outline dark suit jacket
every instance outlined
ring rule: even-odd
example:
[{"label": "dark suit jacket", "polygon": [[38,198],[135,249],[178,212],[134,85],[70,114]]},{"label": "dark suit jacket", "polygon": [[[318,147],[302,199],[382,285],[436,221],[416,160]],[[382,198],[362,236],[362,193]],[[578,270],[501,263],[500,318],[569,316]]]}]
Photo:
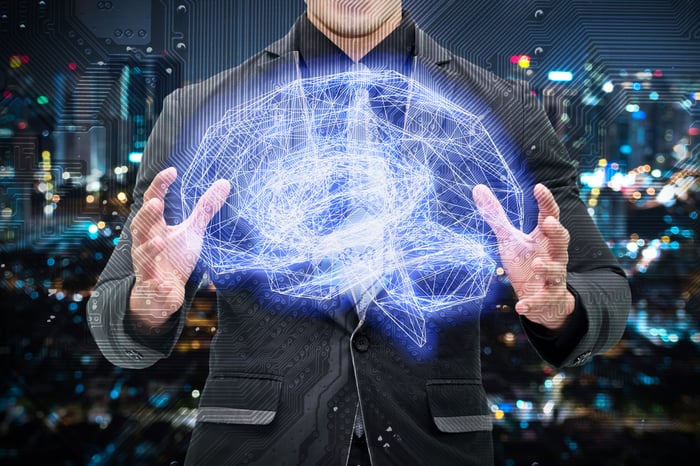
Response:
[{"label": "dark suit jacket", "polygon": [[[346,464],[358,404],[361,409],[373,464],[483,465],[492,463],[491,414],[481,382],[478,312],[446,324],[441,315],[429,315],[427,325],[432,342],[419,352],[397,334],[384,315],[371,305],[361,326],[350,299],[319,301],[286,297],[269,293],[264,273],[240,273],[238,287],[218,292],[219,325],[210,350],[210,374],[200,400],[200,408],[187,459],[189,464]],[[580,365],[617,343],[625,326],[630,298],[626,279],[579,199],[576,183],[577,171],[536,100],[524,86],[500,78],[448,52],[417,27],[416,32],[415,62],[433,86],[458,101],[468,92],[485,123],[509,135],[512,161],[531,174],[526,193],[539,181],[551,188],[562,210],[561,221],[571,234],[567,282],[578,303],[570,326],[557,336],[523,318],[523,327],[541,356],[555,366]],[[292,28],[290,34],[236,68],[220,74],[200,84],[179,89],[166,99],[162,114],[149,140],[138,176],[131,213],[118,244],[91,297],[87,309],[89,325],[105,357],[118,366],[143,369],[168,356],[184,326],[186,309],[196,290],[199,276],[196,272],[188,285],[186,304],[158,334],[136,336],[140,331],[129,329],[128,300],[134,281],[129,223],[142,204],[142,196],[155,174],[168,166],[187,167],[206,128],[235,104],[296,77],[298,56]],[[178,186],[172,186],[166,199],[168,222],[180,222]]]}]

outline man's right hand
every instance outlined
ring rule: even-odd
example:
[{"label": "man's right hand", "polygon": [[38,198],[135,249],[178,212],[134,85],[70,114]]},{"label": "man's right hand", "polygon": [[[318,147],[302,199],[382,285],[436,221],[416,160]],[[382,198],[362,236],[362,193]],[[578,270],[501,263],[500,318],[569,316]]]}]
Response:
[{"label": "man's right hand", "polygon": [[144,203],[132,221],[131,232],[133,239],[131,253],[136,281],[130,296],[130,309],[135,319],[151,327],[159,327],[182,306],[185,296],[185,285],[195,266],[201,251],[205,229],[212,218],[222,207],[230,191],[230,183],[223,179],[215,182],[198,201],[191,215],[180,224],[171,226],[167,225],[164,218],[164,199],[168,189],[177,177],[177,170],[172,167],[158,173],[144,195]]}]

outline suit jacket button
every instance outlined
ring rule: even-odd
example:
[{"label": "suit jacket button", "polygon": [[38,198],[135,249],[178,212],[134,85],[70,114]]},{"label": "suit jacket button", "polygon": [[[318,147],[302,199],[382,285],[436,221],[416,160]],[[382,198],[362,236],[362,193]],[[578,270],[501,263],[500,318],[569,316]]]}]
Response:
[{"label": "suit jacket button", "polygon": [[369,348],[369,340],[366,335],[362,334],[358,334],[353,340],[353,345],[357,351],[362,352],[366,352]]}]

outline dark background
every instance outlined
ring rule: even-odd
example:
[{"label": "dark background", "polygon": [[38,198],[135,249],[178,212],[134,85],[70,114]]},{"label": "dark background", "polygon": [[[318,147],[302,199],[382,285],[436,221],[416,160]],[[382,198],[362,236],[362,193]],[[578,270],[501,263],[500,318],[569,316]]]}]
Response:
[{"label": "dark background", "polygon": [[[285,33],[304,8],[303,2],[286,0],[230,1],[222,0],[0,1],[0,355],[3,365],[0,387],[0,464],[168,464],[182,462],[207,369],[208,343],[217,326],[212,289],[205,287],[196,301],[182,337],[171,357],[142,372],[115,368],[102,357],[86,327],[84,306],[126,219],[138,158],[167,93],[235,65]],[[580,161],[582,197],[629,276],[633,291],[633,306],[624,339],[613,350],[582,367],[556,371],[542,363],[526,341],[508,301],[486,303],[482,319],[483,374],[495,420],[496,455],[498,464],[599,464],[620,465],[693,464],[700,453],[700,304],[699,215],[700,55],[700,3],[690,0],[584,1],[580,0],[436,1],[404,2],[420,25],[451,50],[500,75],[529,81],[573,157]],[[572,72],[571,82],[555,83],[547,78],[552,69]],[[496,276],[496,286],[508,287],[504,276]],[[524,55],[529,57],[529,68],[516,63]]]}]

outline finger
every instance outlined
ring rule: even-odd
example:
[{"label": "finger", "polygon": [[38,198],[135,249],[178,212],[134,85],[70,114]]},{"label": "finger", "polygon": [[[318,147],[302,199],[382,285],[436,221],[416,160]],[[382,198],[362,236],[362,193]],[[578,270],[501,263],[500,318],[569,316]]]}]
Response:
[{"label": "finger", "polygon": [[533,322],[552,328],[560,327],[566,320],[571,312],[567,310],[567,307],[563,299],[558,300],[546,291],[542,292],[521,300],[516,303],[515,309],[518,314],[525,316]]},{"label": "finger", "polygon": [[540,224],[544,221],[546,217],[553,217],[557,220],[559,220],[560,211],[559,207],[550,190],[542,184],[537,184],[534,189],[534,195],[537,201],[539,211],[538,220],[538,224]]},{"label": "finger", "polygon": [[175,180],[177,176],[177,172],[174,167],[170,167],[157,174],[144,194],[144,203],[156,198],[164,201],[164,199],[168,189]]},{"label": "finger", "polygon": [[541,230],[548,239],[549,241],[549,245],[548,252],[551,259],[564,264],[568,264],[568,247],[570,239],[570,236],[568,231],[559,221],[552,217],[548,217],[541,223]]},{"label": "finger", "polygon": [[165,243],[161,237],[157,236],[138,247],[131,250],[134,261],[135,272],[144,279],[148,280],[156,277],[160,277],[162,269],[161,263],[163,260],[163,253],[165,249]]},{"label": "finger", "polygon": [[154,231],[165,227],[165,222],[163,216],[164,205],[161,199],[154,198],[142,206],[135,216],[131,224],[130,229],[134,240],[134,244],[137,245],[148,242],[154,235]]},{"label": "finger", "polygon": [[474,187],[472,193],[475,203],[481,215],[493,230],[499,240],[505,240],[515,229],[508,219],[502,206],[491,190],[486,186],[481,184]]},{"label": "finger", "polygon": [[560,263],[544,261],[542,258],[537,258],[533,263],[533,267],[536,278],[542,281],[546,286],[550,287],[550,292],[552,286],[566,286],[566,269]]},{"label": "finger", "polygon": [[222,179],[215,182],[202,196],[197,203],[192,214],[187,220],[189,227],[194,229],[197,234],[202,235],[208,224],[214,216],[221,208],[225,202],[230,191],[230,182]]}]

